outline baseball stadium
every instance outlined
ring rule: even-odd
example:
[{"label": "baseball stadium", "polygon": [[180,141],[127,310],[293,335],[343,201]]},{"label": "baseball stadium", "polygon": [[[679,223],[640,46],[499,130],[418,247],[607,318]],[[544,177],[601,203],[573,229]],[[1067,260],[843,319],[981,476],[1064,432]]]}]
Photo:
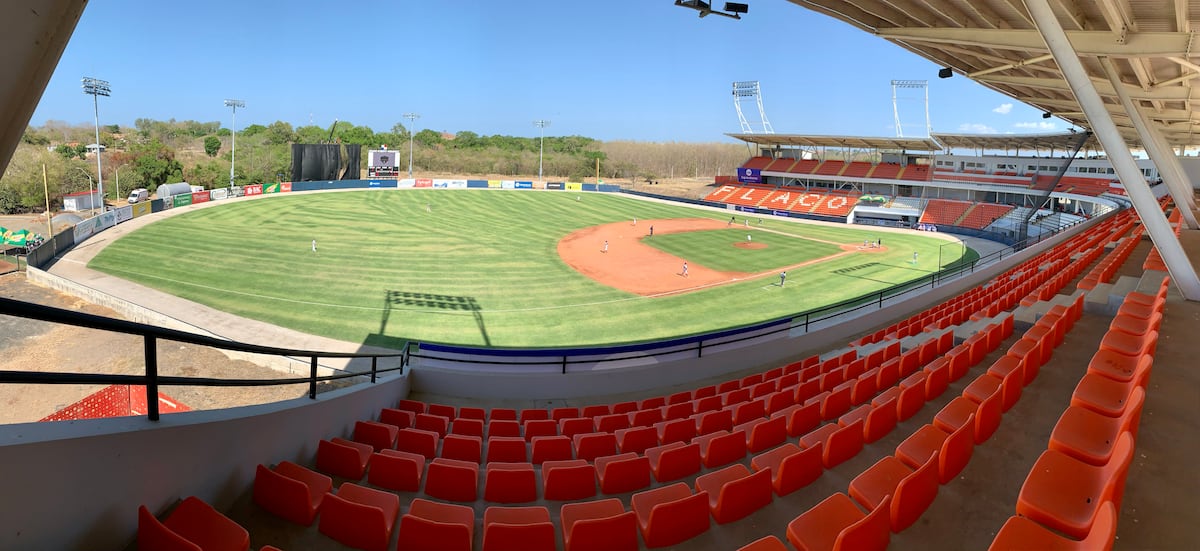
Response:
[{"label": "baseball stadium", "polygon": [[[756,82],[734,82],[732,90],[747,154],[734,175],[711,175],[683,193],[588,180],[402,177],[396,156],[370,150],[365,172],[356,146],[296,144],[291,180],[208,190],[185,187],[90,217],[28,249],[16,277],[79,301],[72,309],[0,297],[6,318],[103,332],[128,343],[137,361],[122,371],[0,370],[1,383],[32,396],[52,388],[100,389],[34,423],[0,424],[0,454],[10,473],[1,502],[0,549],[632,550],[645,549],[1188,549],[1196,545],[1190,523],[1200,507],[1200,479],[1191,472],[1200,424],[1200,378],[1189,359],[1200,294],[1195,188],[1200,161],[1181,153],[1196,143],[1189,82],[1200,70],[1188,46],[1195,13],[1185,2],[1087,3],[929,0],[898,8],[888,1],[792,2],[881,38],[939,65],[941,78],[966,78],[1077,125],[1079,131],[1047,135],[925,133],[892,137],[775,133],[767,122]],[[22,69],[0,74],[3,164],[10,158],[85,7],[83,0],[34,0],[0,7],[7,43]],[[209,407],[180,399],[248,389],[277,392],[239,407]],[[703,17],[751,18],[747,4],[674,0]],[[894,80],[892,91],[925,90],[926,80]],[[242,372],[204,368],[218,358],[246,367]],[[181,371],[167,365],[182,355],[197,366]]]}]

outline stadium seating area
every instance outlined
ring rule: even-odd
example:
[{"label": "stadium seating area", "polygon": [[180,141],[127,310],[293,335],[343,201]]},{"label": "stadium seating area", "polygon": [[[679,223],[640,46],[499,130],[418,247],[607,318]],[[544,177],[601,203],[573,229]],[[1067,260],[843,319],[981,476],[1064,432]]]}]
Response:
[{"label": "stadium seating area", "polygon": [[[406,549],[526,549],[563,550],[656,548],[680,545],[701,534],[746,517],[807,486],[897,429],[953,385],[963,390],[911,433],[906,429],[893,452],[852,476],[844,493],[836,492],[779,527],[797,549],[886,549],[891,537],[914,525],[971,460],[974,448],[987,442],[1083,313],[1084,285],[1071,293],[1067,284],[1099,260],[1089,274],[1122,264],[1142,230],[1131,210],[1111,218],[965,292],[832,351],[722,382],[634,401],[543,409],[461,407],[404,399],[355,425],[352,438],[318,441],[312,468],[288,462],[258,466],[252,500],[265,512],[297,526],[317,525],[322,536],[358,549],[391,549],[398,538]],[[1088,550],[1111,545],[1166,296],[1168,281],[1164,276],[1156,294],[1128,293],[1040,457],[1021,488],[1014,515],[997,533],[991,549],[1051,549],[1087,541]],[[198,500],[189,497],[161,522],[143,507],[139,513],[139,548],[152,549],[169,542],[192,542],[206,549],[248,549],[248,531]],[[1035,309],[1043,313],[1017,335],[1014,308]],[[787,549],[780,539],[772,536],[746,543],[742,549]],[[994,361],[983,362],[1005,342],[1012,343]]]},{"label": "stadium seating area", "polygon": [[958,221],[958,225],[965,227],[976,229],[983,229],[1013,209],[1013,206],[988,203],[974,203]]},{"label": "stadium seating area", "polygon": [[973,206],[973,202],[941,199],[931,199],[928,202],[919,220],[921,223],[939,225],[957,225],[958,220]]}]

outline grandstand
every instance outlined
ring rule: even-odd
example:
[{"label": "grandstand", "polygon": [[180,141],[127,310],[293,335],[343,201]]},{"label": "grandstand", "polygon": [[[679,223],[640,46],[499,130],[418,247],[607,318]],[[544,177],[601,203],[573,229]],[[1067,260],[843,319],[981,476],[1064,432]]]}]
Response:
[{"label": "grandstand", "polygon": [[[1072,192],[1069,186],[1050,197],[1087,217],[1050,209],[1040,221],[1078,219],[952,279],[809,332],[807,322],[773,339],[755,334],[745,343],[672,352],[645,365],[571,376],[579,388],[619,378],[637,389],[567,401],[550,391],[566,374],[472,376],[468,369],[437,371],[419,363],[348,388],[309,398],[236,410],[4,427],[3,456],[10,474],[0,505],[6,516],[0,548],[154,548],[165,540],[184,548],[259,549],[644,549],[674,546],[701,549],[847,548],[868,549],[1113,547],[1180,549],[1193,547],[1200,488],[1190,470],[1197,454],[1197,379],[1191,335],[1199,297],[1189,296],[1189,273],[1171,252],[1200,253],[1188,222],[1191,198],[1164,196],[1148,208],[1140,199]],[[886,206],[930,215],[966,232],[1041,211],[1042,205],[1006,199],[1038,197],[1036,190],[996,191],[996,182],[944,181],[926,164],[903,158],[856,176],[841,159],[764,176],[765,186],[720,188],[705,199],[757,210],[778,199],[788,213],[849,219],[865,195],[887,198]],[[14,120],[3,128],[4,162],[35,108],[24,89],[42,89],[83,8],[83,1],[41,0],[32,15],[27,5],[0,7],[16,58],[30,60],[37,70],[0,76],[0,99]],[[149,352],[158,338],[309,358],[315,376],[320,353],[311,350],[267,349],[119,320],[108,320],[3,299],[4,314],[145,335]],[[973,8],[1005,29],[1028,29],[1036,16],[986,0]],[[937,17],[955,4],[933,2],[904,22],[971,23],[975,15]],[[1081,4],[1063,20],[1103,26],[1108,19],[1100,6]],[[844,2],[853,25],[865,26],[886,4]],[[422,394],[422,385],[441,376],[461,382],[457,396]],[[1032,85],[1022,62],[996,71],[1019,90]],[[526,394],[502,400],[479,398],[495,386],[520,387]],[[960,51],[1002,38],[977,27],[982,44],[951,44]],[[1188,15],[1152,1],[1146,13]],[[1124,189],[1148,195],[1146,181],[1125,181]],[[1063,92],[1048,82],[1034,101]],[[1004,60],[989,53],[945,59]],[[760,171],[776,163],[765,155],[754,162]],[[146,393],[157,398],[156,380],[148,375]],[[1155,236],[1160,218],[1172,236]],[[992,77],[991,85],[1007,91],[1008,81]],[[1146,101],[1173,102],[1166,93]]]}]

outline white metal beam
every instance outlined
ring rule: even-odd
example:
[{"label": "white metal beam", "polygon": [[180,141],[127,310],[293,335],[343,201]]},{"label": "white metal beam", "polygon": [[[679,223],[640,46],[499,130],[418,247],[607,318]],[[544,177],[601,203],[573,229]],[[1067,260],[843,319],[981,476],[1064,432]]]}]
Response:
[{"label": "white metal beam", "polygon": [[1187,300],[1200,301],[1200,279],[1145,181],[1108,111],[1094,87],[1076,52],[1072,48],[1072,43],[1046,0],[1025,0],[1040,33],[1073,90],[1097,137],[1104,147],[1114,168],[1152,240],[1160,252],[1174,282]]},{"label": "white metal beam", "polygon": [[[970,77],[980,82],[1011,85],[1064,92],[1070,92],[1070,86],[1061,78],[1025,77],[989,74],[981,77]],[[1127,94],[1136,101],[1189,101],[1191,93],[1189,89],[1181,86],[1144,89],[1135,86],[1123,85]],[[1093,84],[1100,95],[1111,97],[1116,95],[1113,85],[1107,80],[1099,79],[1092,79]],[[1195,70],[1200,71],[1200,66]]]},{"label": "white metal beam", "polygon": [[[1166,32],[1147,32],[1127,34],[1122,41],[1110,31],[1064,31],[1078,55],[1083,56],[1107,55],[1113,57],[1165,57],[1187,55],[1192,36],[1188,33]],[[948,43],[998,49],[1022,50],[1034,52],[1046,52],[1047,47],[1037,31],[1004,29],[896,27],[876,29],[876,34],[886,39],[935,43]]]},{"label": "white metal beam", "polygon": [[1185,178],[1173,153],[1168,147],[1165,151],[1152,126],[1144,117],[1142,111],[1127,94],[1123,93],[1124,86],[1121,86],[1120,76],[1110,59],[1100,56],[1099,61],[1106,74],[1118,92],[1119,98],[1139,135],[1147,153],[1154,162],[1172,197],[1179,207],[1185,222],[1190,229],[1197,229],[1197,221],[1191,209],[1193,202],[1190,185],[1185,185]]}]

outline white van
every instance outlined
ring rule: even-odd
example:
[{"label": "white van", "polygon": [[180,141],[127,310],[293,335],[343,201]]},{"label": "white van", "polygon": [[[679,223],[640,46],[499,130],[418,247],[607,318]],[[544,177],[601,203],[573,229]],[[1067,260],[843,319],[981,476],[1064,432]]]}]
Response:
[{"label": "white van", "polygon": [[137,203],[145,201],[149,199],[149,192],[144,188],[139,188],[133,190],[129,196],[127,203],[132,204]]}]

